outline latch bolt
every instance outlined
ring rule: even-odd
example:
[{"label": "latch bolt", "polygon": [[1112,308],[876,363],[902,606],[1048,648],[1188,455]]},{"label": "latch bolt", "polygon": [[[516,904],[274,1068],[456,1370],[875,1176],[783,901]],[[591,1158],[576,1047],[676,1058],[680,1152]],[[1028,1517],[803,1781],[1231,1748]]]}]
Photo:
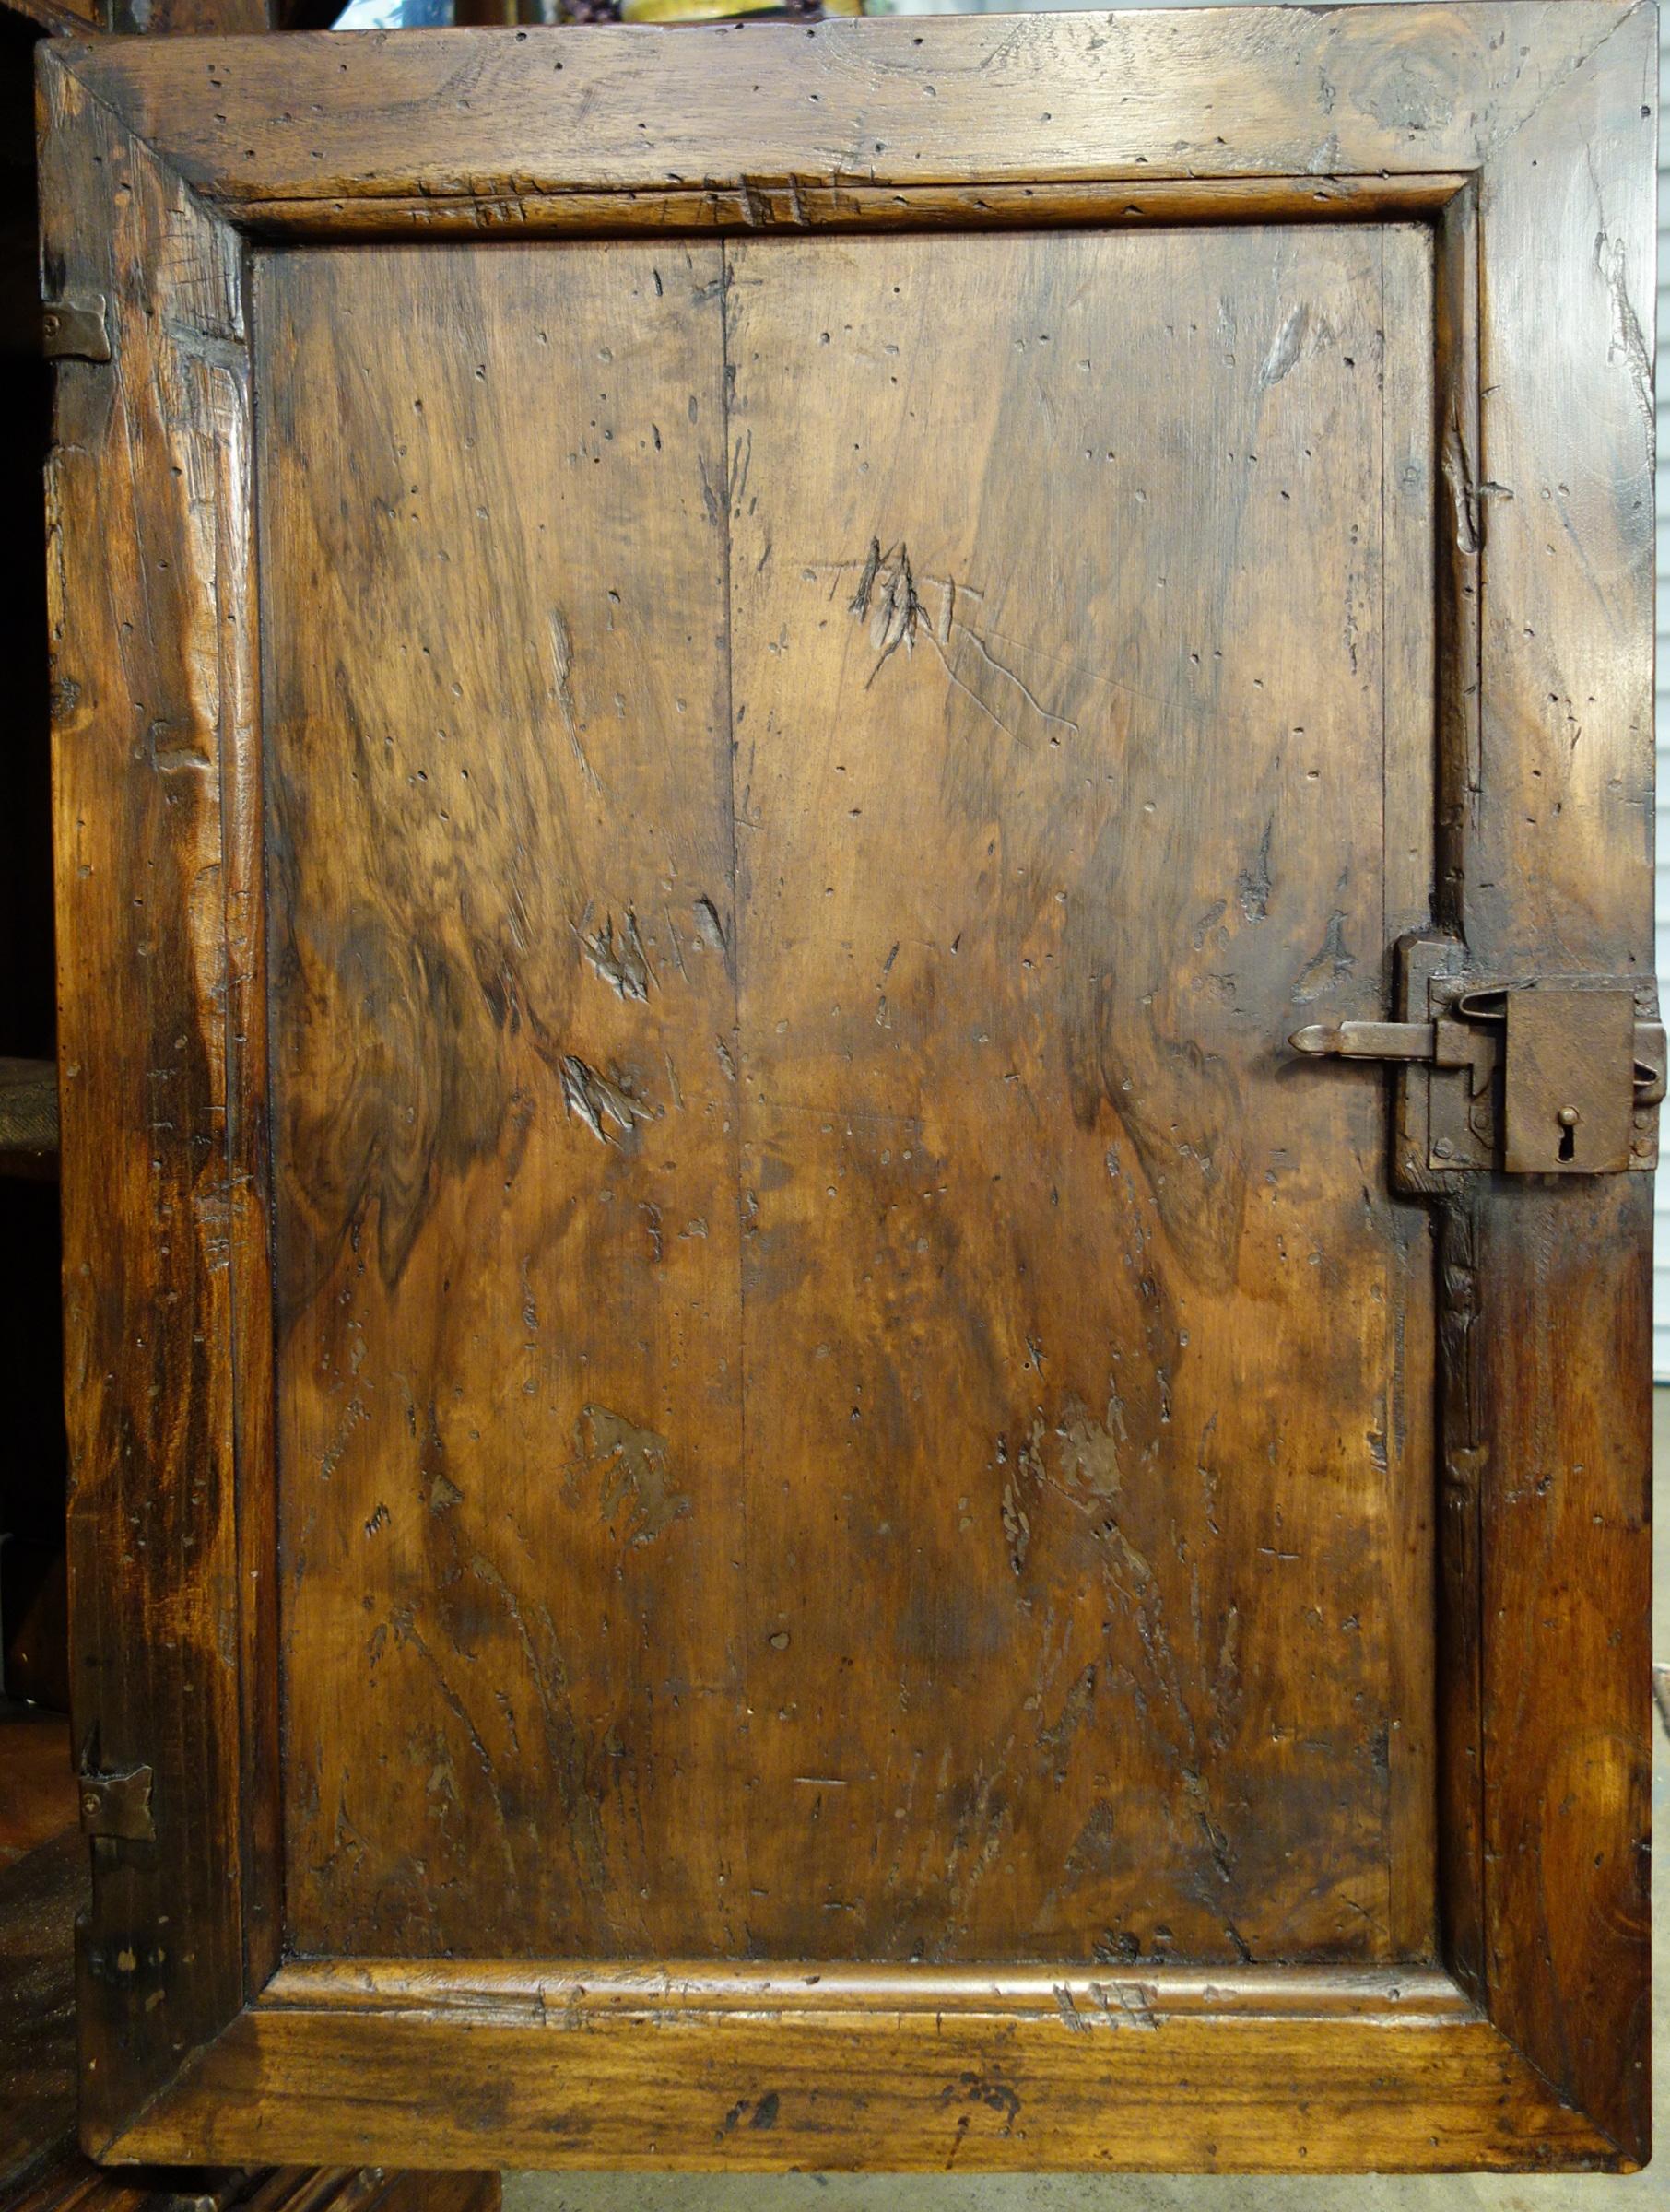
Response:
[{"label": "latch bolt", "polygon": [[[1289,1044],[1300,1054],[1394,1063],[1405,1088],[1399,1128],[1405,1143],[1420,1140],[1399,1162],[1404,1187],[1427,1188],[1428,1177],[1463,1168],[1499,1168],[1512,1173],[1609,1173],[1652,1167],[1656,1159],[1655,1109],[1665,1093],[1666,1047],[1664,1025],[1638,1009],[1638,986],[1629,979],[1582,976],[1484,982],[1450,972],[1462,948],[1419,941],[1403,947],[1405,1011],[1429,1018],[1311,1024],[1292,1034]],[[1466,1073],[1453,1085],[1442,1079],[1449,1071]]]}]

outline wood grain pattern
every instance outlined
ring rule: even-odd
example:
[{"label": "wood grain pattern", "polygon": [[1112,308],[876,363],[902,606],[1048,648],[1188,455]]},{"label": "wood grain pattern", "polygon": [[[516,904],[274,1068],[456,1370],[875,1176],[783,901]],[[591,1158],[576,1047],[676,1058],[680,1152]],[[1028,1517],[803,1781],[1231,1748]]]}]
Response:
[{"label": "wood grain pattern", "polygon": [[648,2005],[613,2018],[542,2004],[526,1991],[507,2018],[487,2009],[455,2019],[433,2003],[371,2015],[345,2010],[257,2006],[185,2074],[166,2105],[142,2117],[128,2140],[135,2154],[187,2140],[222,2147],[221,2155],[258,2155],[260,2144],[397,2144],[432,2166],[479,2159],[485,2142],[523,2164],[751,2171],[880,2165],[892,2171],[1145,2169],[1184,2172],[1608,2165],[1614,2153],[1590,2122],[1560,2102],[1496,2030],[1463,2007],[1421,2014],[1305,2017],[1305,1993],[1261,2018],[1157,2013],[1144,1987],[1118,1977],[1091,1988],[1077,1978],[1006,2005],[976,1989],[958,2001],[931,1976],[923,2009],[892,1989],[882,2002],[715,2015]]},{"label": "wood grain pattern", "polygon": [[[726,1801],[743,1709],[743,1586],[731,812],[726,717],[719,249],[672,245],[437,256],[408,249],[268,260],[260,294],[271,830],[288,1913],[301,1950],[740,1950],[747,1910]],[[537,386],[546,434],[528,438],[525,394]]]},{"label": "wood grain pattern", "polygon": [[[1422,330],[1423,233],[1251,229],[1218,233],[953,240],[746,244],[732,250],[733,521],[751,1685],[749,1878],[773,1953],[839,1957],[1415,1957],[1431,1943],[1430,1823],[1394,1830],[1389,1770],[1429,1798],[1429,1259],[1424,1212],[1383,1198],[1384,1112],[1371,1086],[1292,1081],[1274,1043],[1313,1006],[1339,1014],[1379,1005],[1385,842],[1431,816],[1430,747],[1409,824],[1382,824],[1383,618],[1386,514],[1419,538],[1429,495],[1430,372],[1417,355],[1398,359],[1397,477],[1382,457],[1386,356]],[[1416,627],[1430,584],[1405,569]]]},{"label": "wood grain pattern", "polygon": [[[1642,998],[1652,995],[1653,720],[1652,626],[1654,582],[1651,326],[1654,206],[1650,159],[1658,53],[1653,18],[1633,14],[1553,101],[1495,153],[1482,181],[1480,482],[1502,488],[1483,502],[1480,589],[1480,773],[1468,825],[1463,914],[1473,958],[1505,973],[1534,962],[1639,976]],[[1477,1249],[1485,1889],[1485,1963],[1492,2015],[1547,2076],[1637,2157],[1650,2141],[1649,1775],[1651,1200],[1641,1178],[1498,1180],[1482,1199]],[[1535,263],[1551,273],[1536,290],[1502,274]]]},{"label": "wood grain pattern", "polygon": [[[905,1959],[1426,1957],[1432,1942],[1425,1442],[1430,1264],[1420,1209],[1378,1206],[1328,1164],[1384,1147],[1380,1102],[1365,1085],[1308,1085],[1276,1116],[1271,1041],[1311,1003],[1374,1006],[1383,923],[1383,518],[1427,505],[1426,372],[1400,365],[1402,477],[1382,493],[1386,245],[1421,333],[1419,233],[1243,231],[1210,240],[901,241],[876,308],[874,248],[759,246],[671,257],[653,248],[288,256],[263,263],[263,498],[275,891],[288,1915],[303,1952],[447,1951]],[[547,388],[570,441],[529,448],[512,407],[560,318],[582,369]],[[1115,364],[1174,342],[1191,411],[1119,385]],[[1056,488],[1070,467],[1102,564],[1053,559]],[[726,442],[735,792],[721,737]],[[961,328],[966,371],[923,389],[934,328]],[[831,429],[808,430],[794,398],[821,371]]]},{"label": "wood grain pattern", "polygon": [[1375,6],[1367,17],[1247,6],[1175,19],[1162,12],[684,28],[674,51],[632,27],[437,32],[418,41],[301,34],[285,39],[280,98],[261,41],[215,40],[169,53],[125,41],[65,50],[63,58],[215,206],[263,226],[329,230],[617,226],[623,220],[738,228],[819,219],[849,189],[1055,183],[1112,179],[1324,179],[1475,170],[1495,140],[1539,107],[1627,13],[1626,0],[1508,1],[1508,5]]}]

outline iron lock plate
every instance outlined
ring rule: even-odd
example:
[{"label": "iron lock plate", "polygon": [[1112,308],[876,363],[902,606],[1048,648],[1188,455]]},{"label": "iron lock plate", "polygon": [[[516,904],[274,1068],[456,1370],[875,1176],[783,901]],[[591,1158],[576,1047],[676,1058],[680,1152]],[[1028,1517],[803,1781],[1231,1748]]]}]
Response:
[{"label": "iron lock plate", "polygon": [[1633,1133],[1635,1006],[1629,987],[1579,987],[1533,982],[1507,994],[1505,1004],[1502,1166],[1511,1173],[1617,1172],[1629,1168]]},{"label": "iron lock plate", "polygon": [[1397,1065],[1393,1182],[1401,1190],[1432,1193],[1450,1188],[1461,1173],[1492,1170],[1526,1174],[1596,1174],[1652,1170],[1657,1159],[1657,1108],[1664,1094],[1666,1053],[1651,980],[1590,975],[1483,977],[1469,967],[1465,947],[1452,939],[1412,939],[1398,947],[1398,1020],[1313,1026],[1293,1036],[1294,1048],[1308,1054],[1386,1060]]}]

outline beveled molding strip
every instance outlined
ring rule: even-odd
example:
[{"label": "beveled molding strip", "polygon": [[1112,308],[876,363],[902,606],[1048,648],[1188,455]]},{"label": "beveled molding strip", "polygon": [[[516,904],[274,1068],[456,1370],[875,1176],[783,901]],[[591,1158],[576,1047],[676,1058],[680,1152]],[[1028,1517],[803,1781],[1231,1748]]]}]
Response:
[{"label": "beveled molding strip", "polygon": [[328,199],[230,194],[217,202],[217,212],[256,240],[281,238],[288,243],[465,234],[474,237],[649,237],[687,234],[756,236],[778,232],[1145,226],[1430,218],[1467,185],[1465,173],[1439,171],[1358,175],[1242,176],[1234,178],[1081,179],[1032,182],[876,183],[861,178],[747,177],[729,184],[670,183],[644,189],[535,188],[473,181],[413,195],[362,195]]},{"label": "beveled molding strip", "polygon": [[1322,1966],[1108,1968],[789,1962],[753,1966],[721,1962],[444,1961],[370,1959],[291,1961],[282,1966],[255,2001],[258,2008],[475,2018],[577,2028],[601,2019],[670,2015],[753,2018],[824,2015],[1058,2020],[1073,2030],[1154,2027],[1168,2018],[1468,2021],[1481,2017],[1465,1993],[1445,1971],[1424,1965],[1363,1970]]}]

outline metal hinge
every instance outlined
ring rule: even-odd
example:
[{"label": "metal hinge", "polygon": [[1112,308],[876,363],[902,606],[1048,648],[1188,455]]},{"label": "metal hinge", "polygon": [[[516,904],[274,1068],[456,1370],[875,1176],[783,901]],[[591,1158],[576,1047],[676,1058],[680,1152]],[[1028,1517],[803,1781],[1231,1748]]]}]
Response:
[{"label": "metal hinge", "polygon": [[1400,1019],[1311,1025],[1294,1033],[1289,1043],[1301,1054],[1392,1062],[1400,1069],[1394,1181],[1404,1189],[1431,1190],[1460,1171],[1495,1169],[1515,1173],[1608,1173],[1653,1168],[1657,1155],[1657,1109],[1665,1093],[1666,1036],[1656,1016],[1652,983],[1614,976],[1556,975],[1489,980],[1466,971],[1464,947],[1448,941],[1413,940],[1400,947]]},{"label": "metal hinge", "polygon": [[41,324],[42,351],[49,359],[76,359],[100,363],[112,360],[106,299],[100,293],[82,299],[65,298],[42,303]]},{"label": "metal hinge", "polygon": [[88,1836],[134,1841],[154,1841],[155,1831],[152,1800],[153,1771],[149,1764],[114,1771],[101,1766],[96,1736],[84,1753],[77,1771],[81,1828]]}]

